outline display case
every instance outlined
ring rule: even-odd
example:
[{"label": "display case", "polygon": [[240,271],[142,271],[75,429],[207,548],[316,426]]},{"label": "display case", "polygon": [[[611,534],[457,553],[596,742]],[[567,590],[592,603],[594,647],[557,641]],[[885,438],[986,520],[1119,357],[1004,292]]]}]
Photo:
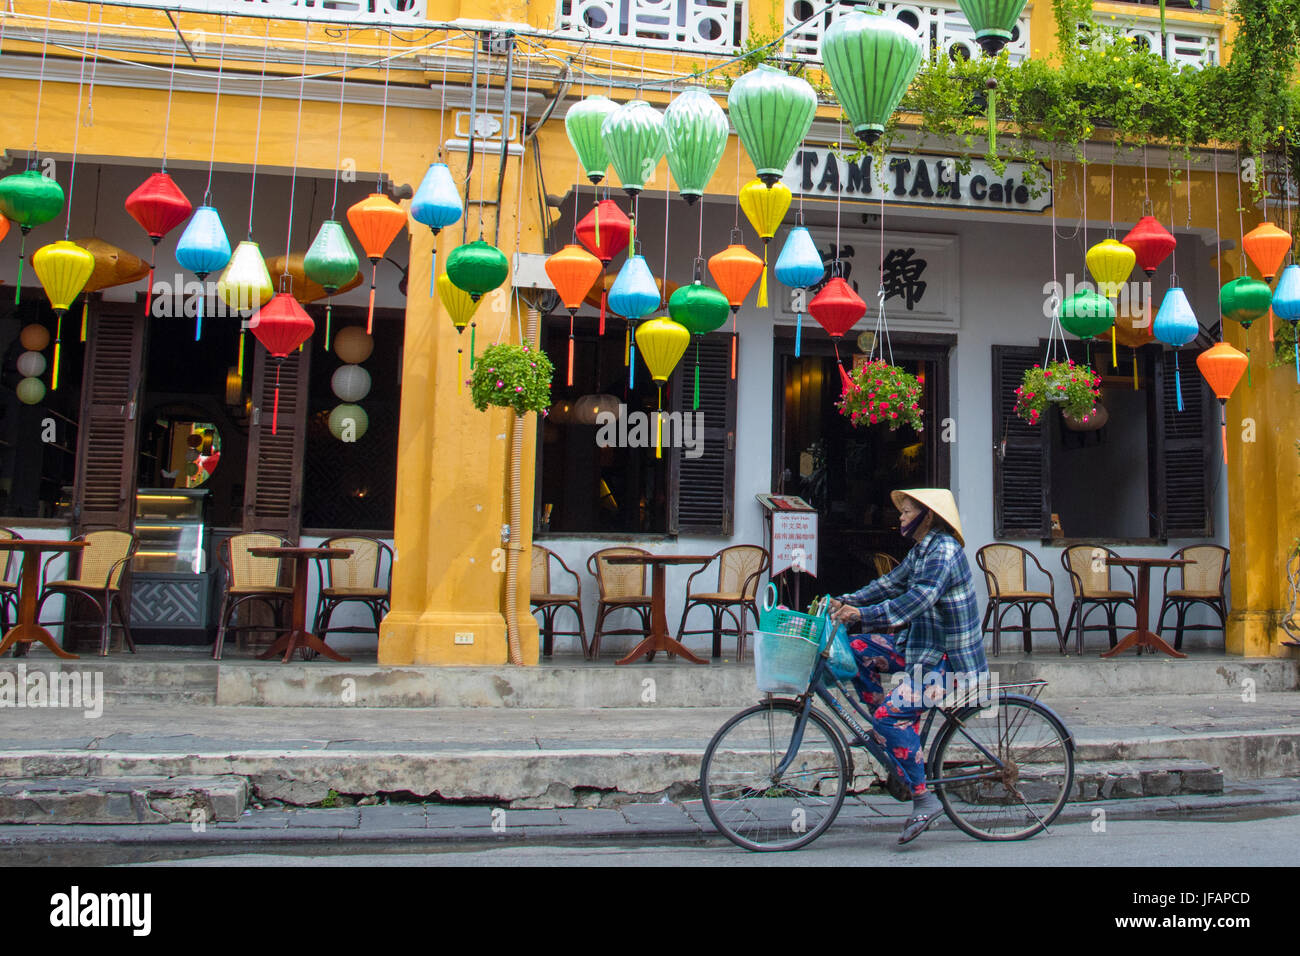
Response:
[{"label": "display case", "polygon": [[139,543],[132,565],[131,627],[142,631],[136,638],[148,643],[190,643],[205,640],[210,629],[212,577],[209,565],[205,519],[206,489],[139,489],[136,500],[135,530]]}]

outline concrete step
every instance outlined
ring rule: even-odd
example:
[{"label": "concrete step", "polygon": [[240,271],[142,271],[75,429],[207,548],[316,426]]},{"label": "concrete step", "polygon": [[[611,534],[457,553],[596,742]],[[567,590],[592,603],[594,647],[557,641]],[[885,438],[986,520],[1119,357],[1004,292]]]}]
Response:
[{"label": "concrete step", "polygon": [[248,804],[249,784],[245,777],[230,775],[203,777],[129,776],[71,777],[48,776],[0,781],[0,824],[161,824],[182,822],[201,827],[211,822],[232,822],[238,820]]}]

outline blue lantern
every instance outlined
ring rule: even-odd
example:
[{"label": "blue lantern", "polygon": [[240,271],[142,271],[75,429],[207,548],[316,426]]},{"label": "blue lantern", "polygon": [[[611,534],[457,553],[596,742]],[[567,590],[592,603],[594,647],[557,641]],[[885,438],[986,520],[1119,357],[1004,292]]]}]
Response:
[{"label": "blue lantern", "polygon": [[[232,249],[218,214],[214,207],[203,205],[198,208],[179,239],[175,254],[178,264],[196,274],[203,284],[209,274],[223,269],[231,259]],[[201,291],[197,306],[195,333],[195,341],[200,339],[206,288]]]},{"label": "blue lantern", "polygon": [[629,365],[629,388],[634,385],[635,359],[635,340],[631,333],[636,321],[658,308],[662,299],[660,290],[644,257],[638,253],[629,256],[621,268],[610,289],[608,297],[608,305],[611,310],[629,320],[625,355]]},{"label": "blue lantern", "polygon": [[1177,409],[1180,413],[1185,409],[1181,388],[1181,378],[1177,349],[1195,339],[1200,331],[1200,327],[1185,293],[1179,286],[1175,285],[1168,290],[1153,323],[1152,332],[1158,340],[1174,347],[1175,355]]},{"label": "blue lantern", "polygon": [[435,245],[431,261],[430,296],[434,296],[436,292],[436,238],[441,229],[459,221],[462,214],[462,201],[449,169],[445,163],[431,163],[411,201],[410,210],[411,217],[430,228],[435,238]]},{"label": "blue lantern", "polygon": [[[825,274],[825,265],[807,228],[799,224],[791,229],[775,265],[775,277],[786,286],[797,289],[805,289],[819,282]],[[802,309],[797,314],[795,356],[800,357],[801,339]]]},{"label": "blue lantern", "polygon": [[1295,351],[1297,382],[1300,383],[1300,266],[1292,264],[1285,267],[1280,274],[1273,294],[1272,307],[1273,313],[1279,318],[1293,323],[1297,340]]}]

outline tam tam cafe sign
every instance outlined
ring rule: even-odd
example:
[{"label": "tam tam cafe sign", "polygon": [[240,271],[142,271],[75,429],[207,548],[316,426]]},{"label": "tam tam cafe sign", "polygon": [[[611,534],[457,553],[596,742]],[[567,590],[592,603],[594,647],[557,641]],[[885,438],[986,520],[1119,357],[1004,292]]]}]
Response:
[{"label": "tam tam cafe sign", "polygon": [[870,153],[853,162],[838,156],[828,147],[805,147],[796,153],[782,180],[792,193],[810,198],[839,198],[845,201],[878,201],[883,197],[887,202],[930,206],[1029,212],[1042,212],[1052,205],[1051,173],[1040,167],[1035,168],[1036,197],[1025,181],[1028,164],[1009,162],[1000,176],[985,160],[971,159],[969,171],[960,173],[956,159],[947,156],[886,152],[880,164]]}]

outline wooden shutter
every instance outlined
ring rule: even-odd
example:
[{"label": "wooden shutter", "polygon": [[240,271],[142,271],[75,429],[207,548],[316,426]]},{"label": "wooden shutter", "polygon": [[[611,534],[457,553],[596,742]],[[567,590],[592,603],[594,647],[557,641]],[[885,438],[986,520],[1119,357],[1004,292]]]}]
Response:
[{"label": "wooden shutter", "polygon": [[701,455],[696,458],[687,457],[681,448],[675,450],[676,489],[673,526],[678,533],[730,535],[733,529],[737,400],[737,380],[731,378],[731,335],[710,334],[693,340],[680,362],[677,389],[678,405],[684,417],[693,413],[694,367],[697,341],[700,361],[700,411],[705,416]]},{"label": "wooden shutter", "polygon": [[1050,443],[1045,440],[1046,422],[1032,427],[1015,414],[1015,389],[1019,386],[1024,372],[1042,359],[1042,350],[1032,347],[995,346],[993,350],[993,448],[995,536],[999,538],[1044,538],[1050,535]]},{"label": "wooden shutter", "polygon": [[249,335],[248,345],[255,352],[253,386],[254,407],[253,424],[250,432],[243,515],[243,530],[273,533],[297,542],[300,528],[308,395],[310,348],[294,351],[282,363],[279,370],[280,394],[276,434],[271,434],[277,369],[268,352]]},{"label": "wooden shutter", "polygon": [[1211,437],[1209,414],[1212,398],[1196,365],[1197,349],[1180,349],[1177,360],[1181,375],[1184,411],[1178,412],[1174,350],[1167,350],[1157,357],[1155,364],[1156,437],[1154,471],[1156,494],[1156,532],[1158,537],[1208,537],[1213,533],[1209,491],[1209,479],[1212,450],[1218,446]]},{"label": "wooden shutter", "polygon": [[[99,529],[130,530],[133,520],[138,431],[138,407],[143,369],[146,321],[141,308],[133,304],[92,305],[83,379],[78,444],[78,465],[74,486],[74,525],[77,533]],[[75,310],[65,318],[64,327],[74,336],[79,315]]]}]

